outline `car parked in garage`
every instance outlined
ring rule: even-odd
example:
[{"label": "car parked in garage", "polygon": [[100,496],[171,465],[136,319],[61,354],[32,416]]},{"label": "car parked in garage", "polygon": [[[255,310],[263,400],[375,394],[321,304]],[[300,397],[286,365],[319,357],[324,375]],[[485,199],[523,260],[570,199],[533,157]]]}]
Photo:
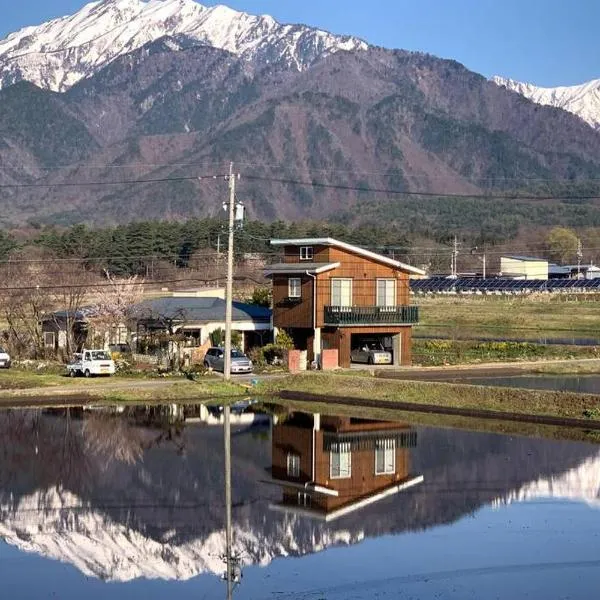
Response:
[{"label": "car parked in garage", "polygon": [[386,349],[380,341],[366,341],[351,351],[351,360],[356,363],[377,364],[392,364],[392,353]]}]

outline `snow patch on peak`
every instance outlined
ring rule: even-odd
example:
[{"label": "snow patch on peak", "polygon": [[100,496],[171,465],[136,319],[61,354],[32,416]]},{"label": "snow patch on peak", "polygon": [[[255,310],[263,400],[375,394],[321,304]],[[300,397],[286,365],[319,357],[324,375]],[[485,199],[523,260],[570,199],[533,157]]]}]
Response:
[{"label": "snow patch on peak", "polygon": [[192,0],[105,0],[87,4],[75,14],[55,19],[36,27],[27,27],[10,35],[0,42],[0,88],[23,79],[54,91],[64,91],[82,79],[90,76],[115,59],[159,38],[183,35],[198,42],[231,52],[249,60],[254,60],[267,64],[276,59],[283,60],[288,67],[303,70],[319,59],[340,50],[364,50],[368,45],[361,40],[347,36],[338,36],[319,30],[303,26],[288,27],[280,24],[270,16],[255,16],[221,5],[208,8]]},{"label": "snow patch on peak", "polygon": [[536,103],[541,105],[557,107],[577,115],[593,127],[600,130],[600,78],[579,85],[552,87],[542,87],[531,84],[497,76],[493,76],[492,81],[498,85],[520,94]]}]

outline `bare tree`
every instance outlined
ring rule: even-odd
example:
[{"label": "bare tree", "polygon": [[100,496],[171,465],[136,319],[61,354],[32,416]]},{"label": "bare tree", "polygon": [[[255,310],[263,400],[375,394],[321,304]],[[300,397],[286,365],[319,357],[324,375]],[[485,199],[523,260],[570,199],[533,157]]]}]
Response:
[{"label": "bare tree", "polygon": [[5,263],[0,270],[0,286],[1,294],[0,301],[2,314],[7,324],[6,340],[12,352],[18,357],[26,355],[38,358],[44,355],[44,344],[42,326],[42,317],[53,309],[52,296],[49,291],[52,281],[51,276],[41,264],[26,258],[22,254],[17,256]]}]

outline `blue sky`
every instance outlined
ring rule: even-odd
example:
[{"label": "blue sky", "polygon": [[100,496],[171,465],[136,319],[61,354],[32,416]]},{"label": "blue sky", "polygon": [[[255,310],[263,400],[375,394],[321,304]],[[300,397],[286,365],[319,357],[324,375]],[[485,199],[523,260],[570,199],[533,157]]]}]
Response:
[{"label": "blue sky", "polygon": [[[372,43],[386,47],[425,51],[442,57],[456,59],[471,69],[487,76],[497,74],[542,85],[569,85],[600,77],[600,43],[597,32],[600,15],[600,2],[596,0],[306,0],[230,0],[218,2],[207,0],[204,5],[224,3],[234,8],[257,14],[267,13],[284,22],[305,23],[335,32],[357,35]],[[0,37],[4,36],[18,28],[74,12],[86,2],[81,0],[0,0]]]}]

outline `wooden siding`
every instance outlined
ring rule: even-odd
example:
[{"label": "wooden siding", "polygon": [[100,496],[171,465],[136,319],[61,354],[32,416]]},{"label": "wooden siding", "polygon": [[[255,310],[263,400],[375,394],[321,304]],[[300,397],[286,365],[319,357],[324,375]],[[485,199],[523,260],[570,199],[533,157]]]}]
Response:
[{"label": "wooden siding", "polygon": [[345,250],[331,247],[329,251],[329,262],[341,262],[340,267],[317,276],[317,327],[324,327],[324,307],[331,304],[331,278],[352,278],[352,306],[375,306],[377,301],[377,279],[396,279],[396,305],[408,305],[410,300],[409,277],[407,273],[395,268],[349,252]]},{"label": "wooden siding", "polygon": [[[315,432],[315,483],[337,491],[338,497],[311,493],[311,508],[327,512],[340,508],[358,500],[378,493],[408,477],[410,470],[410,449],[397,447],[395,453],[395,471],[391,474],[375,475],[375,448],[351,450],[351,476],[347,478],[330,478],[330,452],[324,449],[324,430]],[[272,446],[272,476],[277,479],[301,484],[310,481],[312,473],[312,428],[295,425],[277,425],[273,427]],[[402,424],[390,422],[352,423],[351,431],[381,431],[383,436],[391,428],[396,429]],[[289,452],[300,456],[300,478],[287,477],[287,456]],[[284,488],[283,501],[292,505],[297,505],[298,489]],[[339,424],[345,429],[350,427],[350,422]]]},{"label": "wooden siding", "polygon": [[312,262],[323,263],[330,262],[329,256],[330,254],[330,247],[319,245],[313,245],[313,257],[311,260],[303,261],[300,260],[300,246],[285,246],[283,254],[283,262],[290,263]]},{"label": "wooden siding", "polygon": [[395,467],[395,473],[389,474],[375,475],[375,449],[353,450],[351,454],[351,477],[343,479],[330,479],[330,452],[322,449],[322,432],[317,432],[316,473],[316,483],[338,490],[338,497],[314,495],[312,499],[313,506],[323,508],[328,512],[342,507],[356,501],[373,495],[408,477],[409,473],[409,450],[405,448],[396,448]]},{"label": "wooden siding", "polygon": [[[272,438],[272,475],[274,479],[287,480],[300,483],[304,483],[311,480],[312,476],[312,429],[303,427],[282,425],[277,425],[273,427]],[[287,457],[289,453],[298,455],[300,458],[300,474],[299,478],[292,478],[287,476]]]},{"label": "wooden siding", "polygon": [[[273,278],[273,323],[275,327],[282,328],[313,328],[313,280],[310,276],[304,275],[275,275]],[[288,300],[288,279],[291,277],[299,277],[301,280],[301,298],[297,300]]]}]

